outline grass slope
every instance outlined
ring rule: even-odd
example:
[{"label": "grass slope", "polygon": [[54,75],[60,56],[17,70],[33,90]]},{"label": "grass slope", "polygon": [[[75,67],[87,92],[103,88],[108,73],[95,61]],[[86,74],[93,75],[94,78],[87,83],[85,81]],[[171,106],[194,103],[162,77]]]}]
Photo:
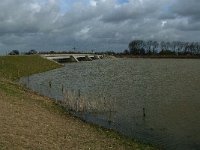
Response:
[{"label": "grass slope", "polygon": [[[88,124],[83,122],[78,119],[73,117],[68,114],[60,107],[51,100],[45,97],[40,96],[20,86],[11,80],[15,80],[22,76],[40,72],[55,68],[60,66],[57,64],[44,59],[38,56],[15,56],[13,57],[0,57],[0,132],[0,149],[71,149],[117,149],[155,149],[147,145],[141,144],[135,141],[124,138],[114,132],[100,128],[100,127]],[[17,73],[19,70],[20,74]]]},{"label": "grass slope", "polygon": [[32,74],[46,71],[60,67],[61,65],[58,64],[51,61],[45,60],[47,59],[42,59],[41,57],[37,55],[32,55],[34,56],[6,56],[0,57],[0,76],[8,79],[15,80],[19,78],[19,77],[31,75]]}]

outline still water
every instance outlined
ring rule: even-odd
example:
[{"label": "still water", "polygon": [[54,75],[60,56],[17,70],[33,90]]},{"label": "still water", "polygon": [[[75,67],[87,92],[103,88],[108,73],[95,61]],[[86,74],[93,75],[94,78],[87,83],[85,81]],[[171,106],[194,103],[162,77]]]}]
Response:
[{"label": "still water", "polygon": [[[63,99],[62,89],[74,91],[79,91],[79,94],[89,101],[101,101],[103,98],[106,102],[111,100],[116,111],[109,115],[109,124],[106,118],[108,115],[107,113],[83,115],[85,120],[96,123],[109,128],[112,128],[127,136],[140,140],[144,142],[154,144],[166,149],[191,149],[200,149],[200,60],[187,59],[114,59],[110,60],[100,60],[89,62],[85,62],[65,64],[65,67],[24,78],[19,81],[35,91],[53,98],[59,100]],[[51,83],[51,88],[49,87],[49,83]]]}]

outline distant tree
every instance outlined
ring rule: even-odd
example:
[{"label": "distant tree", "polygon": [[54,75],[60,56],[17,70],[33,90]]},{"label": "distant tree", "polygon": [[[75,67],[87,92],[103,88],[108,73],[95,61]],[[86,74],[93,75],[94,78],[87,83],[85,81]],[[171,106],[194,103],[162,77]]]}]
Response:
[{"label": "distant tree", "polygon": [[11,55],[19,55],[19,51],[17,50],[13,50],[8,54]]},{"label": "distant tree", "polygon": [[129,54],[129,52],[126,48],[123,52],[123,54],[127,54],[125,55]]},{"label": "distant tree", "polygon": [[[157,54],[162,55],[193,55],[200,56],[200,42],[189,42],[171,41],[172,42],[166,41],[160,41],[162,42],[153,41],[149,40],[149,41],[138,40],[134,40],[129,43],[129,52],[130,54],[139,55],[153,55]],[[124,53],[127,53],[127,51],[124,51]]]},{"label": "distant tree", "polygon": [[56,52],[51,50],[49,53],[51,54],[55,54]]},{"label": "distant tree", "polygon": [[117,54],[113,51],[107,51],[105,52],[103,53],[105,54],[110,55],[114,55]]},{"label": "distant tree", "polygon": [[141,40],[135,40],[129,43],[129,49],[131,54],[140,55],[146,54],[145,53],[145,48],[144,50],[145,45],[145,42]]},{"label": "distant tree", "polygon": [[153,41],[150,40],[146,42],[146,50],[148,55],[151,55],[152,53],[152,47]]},{"label": "distant tree", "polygon": [[176,53],[172,51],[168,50],[162,50],[162,52],[161,50],[159,54],[162,55],[175,55]]},{"label": "distant tree", "polygon": [[31,50],[25,54],[30,55],[31,55],[39,53],[35,50]]},{"label": "distant tree", "polygon": [[152,45],[153,49],[152,47],[153,51],[153,54],[156,54],[157,53],[157,49],[159,45],[160,44],[156,41],[153,41]]},{"label": "distant tree", "polygon": [[180,40],[177,44],[177,48],[178,46],[177,51],[178,55],[182,55],[183,54],[184,44],[185,46],[184,42],[180,42]]},{"label": "distant tree", "polygon": [[194,51],[195,55],[200,54],[200,43],[199,42],[195,42],[195,53]]},{"label": "distant tree", "polygon": [[161,51],[165,51],[167,49],[166,46],[166,42],[162,41],[161,40],[160,47]]},{"label": "distant tree", "polygon": [[171,43],[170,42],[166,42],[166,50],[171,50]]}]

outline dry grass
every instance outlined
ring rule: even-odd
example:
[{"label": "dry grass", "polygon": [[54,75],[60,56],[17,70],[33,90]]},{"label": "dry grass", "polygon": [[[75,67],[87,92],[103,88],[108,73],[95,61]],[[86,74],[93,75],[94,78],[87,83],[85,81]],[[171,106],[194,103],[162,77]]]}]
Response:
[{"label": "dry grass", "polygon": [[[87,98],[78,94],[74,91],[66,90],[64,88],[63,93],[63,98],[60,103],[60,105],[67,109],[67,110],[75,112],[84,112],[91,113],[106,112],[110,112],[108,111],[114,112],[116,111],[115,108],[114,104],[116,103],[115,100],[111,99],[107,100],[104,98],[100,98],[97,100],[92,101],[88,101]],[[79,90],[78,93],[80,93]]]}]

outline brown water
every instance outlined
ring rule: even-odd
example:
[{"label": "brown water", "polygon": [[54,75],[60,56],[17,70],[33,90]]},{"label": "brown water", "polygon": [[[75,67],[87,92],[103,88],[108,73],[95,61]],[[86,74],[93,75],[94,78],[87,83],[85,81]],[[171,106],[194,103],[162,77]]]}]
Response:
[{"label": "brown water", "polygon": [[[99,101],[103,99],[107,101],[114,100],[113,106],[115,107],[115,112],[109,116],[111,122],[108,122],[108,113],[94,114],[88,114],[81,117],[87,121],[96,123],[109,128],[112,128],[126,135],[140,140],[147,143],[151,143],[167,149],[200,149],[200,60],[187,59],[114,59],[112,60],[100,60],[96,61],[66,64],[65,67],[44,73],[35,75],[28,78],[22,78],[20,82],[27,85],[28,87],[45,95],[61,100],[63,97],[61,87],[62,89],[62,84],[65,90],[78,91],[89,101]],[[51,88],[49,88],[49,81],[51,81]]]}]

